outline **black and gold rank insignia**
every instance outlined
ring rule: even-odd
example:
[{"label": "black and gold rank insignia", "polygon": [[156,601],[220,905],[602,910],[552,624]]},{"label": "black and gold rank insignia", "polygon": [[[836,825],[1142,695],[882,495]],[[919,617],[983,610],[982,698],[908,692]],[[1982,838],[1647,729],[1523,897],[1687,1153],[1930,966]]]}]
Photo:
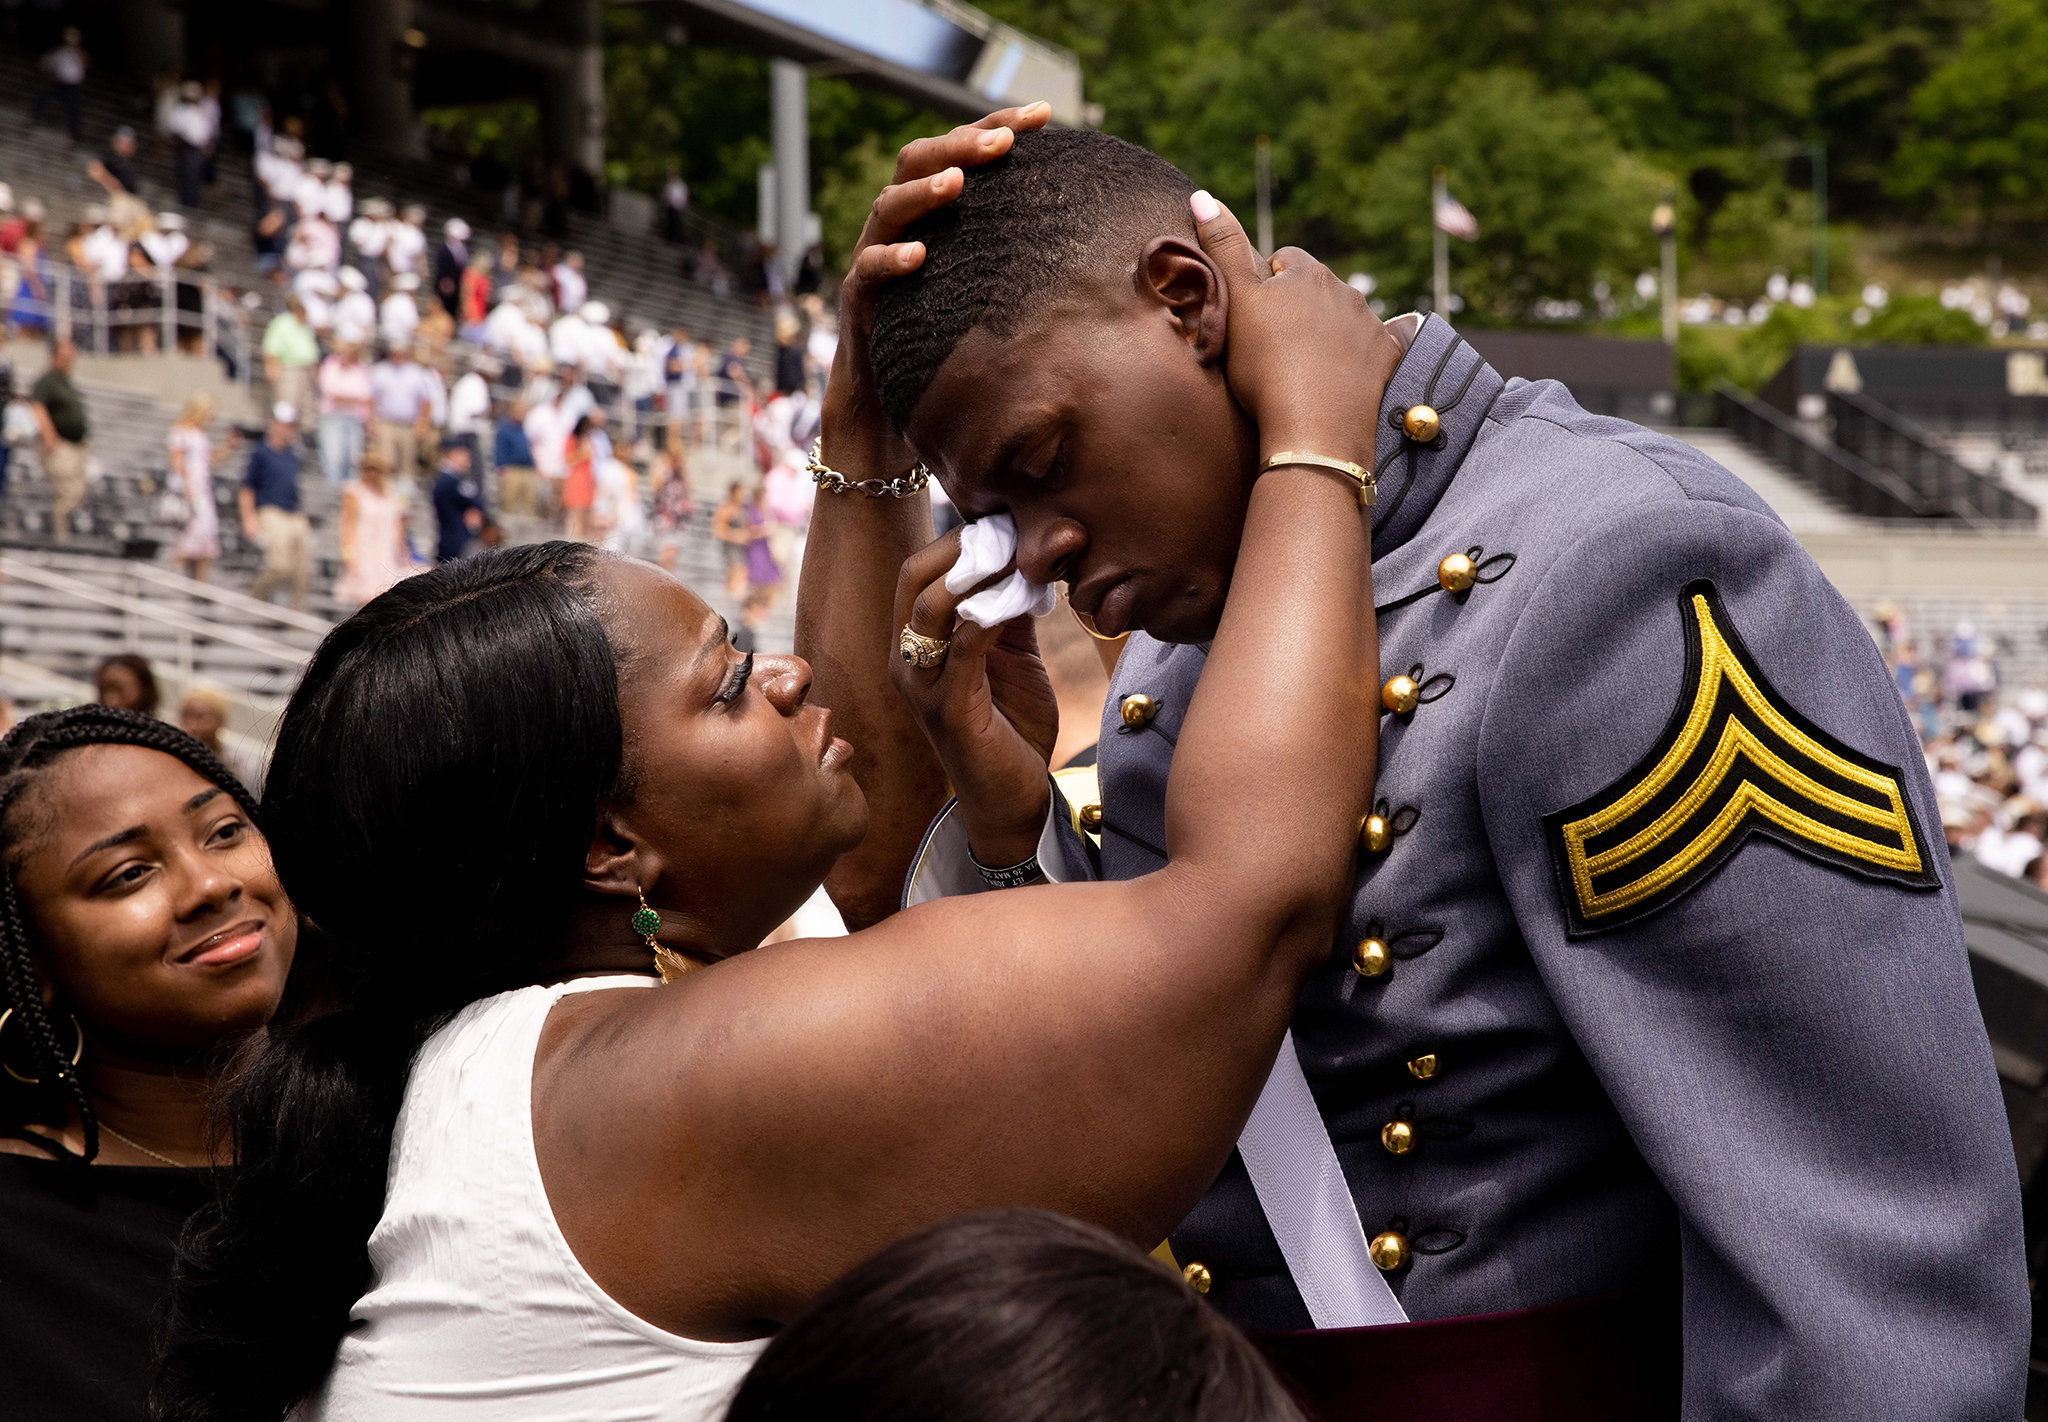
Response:
[{"label": "black and gold rank insignia", "polygon": [[1843,745],[1790,708],[1761,675],[1709,580],[1689,584],[1680,596],[1688,670],[1671,722],[1648,754],[1613,785],[1544,821],[1574,938],[1637,921],[1664,909],[1702,883],[1752,835],[1766,837],[1802,855],[1866,878],[1918,889],[1938,887],[1939,877],[1906,801],[1900,771]]}]

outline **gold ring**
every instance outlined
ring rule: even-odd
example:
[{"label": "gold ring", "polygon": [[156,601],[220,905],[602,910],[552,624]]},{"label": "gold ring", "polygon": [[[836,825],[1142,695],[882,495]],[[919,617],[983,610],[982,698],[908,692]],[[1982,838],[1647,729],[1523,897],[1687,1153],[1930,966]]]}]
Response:
[{"label": "gold ring", "polygon": [[949,640],[928,637],[906,626],[902,629],[899,639],[899,651],[904,663],[923,669],[939,667],[946,659],[950,644]]}]

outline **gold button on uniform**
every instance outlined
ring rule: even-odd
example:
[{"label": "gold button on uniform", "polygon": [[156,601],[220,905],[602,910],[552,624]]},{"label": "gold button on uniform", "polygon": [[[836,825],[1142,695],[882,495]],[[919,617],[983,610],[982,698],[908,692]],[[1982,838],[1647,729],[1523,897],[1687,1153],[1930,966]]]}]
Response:
[{"label": "gold button on uniform", "polygon": [[1411,1255],[1410,1246],[1404,1235],[1393,1231],[1386,1231],[1374,1237],[1369,1244],[1369,1254],[1374,1264],[1384,1272],[1396,1272],[1409,1262]]},{"label": "gold button on uniform", "polygon": [[1079,823],[1085,828],[1090,829],[1100,828],[1103,821],[1103,807],[1098,803],[1082,805],[1078,812]]},{"label": "gold button on uniform", "polygon": [[1402,429],[1407,438],[1418,443],[1427,443],[1434,440],[1441,431],[1441,422],[1437,410],[1427,405],[1419,404],[1408,408],[1402,418]]},{"label": "gold button on uniform", "polygon": [[1384,682],[1382,693],[1382,704],[1387,710],[1396,714],[1406,714],[1415,710],[1419,702],[1419,685],[1413,678],[1405,674],[1399,674]]},{"label": "gold button on uniform", "polygon": [[1191,1262],[1182,1271],[1182,1277],[1189,1287],[1199,1295],[1205,1295],[1209,1293],[1213,1282],[1211,1272],[1203,1263]]},{"label": "gold button on uniform", "polygon": [[1387,817],[1376,814],[1367,817],[1362,827],[1362,840],[1367,851],[1374,853],[1384,853],[1392,844],[1394,837],[1390,822]]},{"label": "gold button on uniform", "polygon": [[1419,1056],[1406,1062],[1407,1070],[1415,1079],[1425,1081],[1433,1079],[1437,1075],[1439,1068],[1438,1057],[1433,1052]]},{"label": "gold button on uniform", "polygon": [[1361,975],[1369,978],[1384,975],[1391,967],[1391,958],[1387,943],[1377,938],[1368,937],[1360,941],[1354,951],[1352,961],[1354,969]]},{"label": "gold button on uniform", "polygon": [[1134,694],[1123,698],[1120,706],[1121,718],[1126,728],[1141,729],[1151,721],[1158,711],[1158,703],[1152,698],[1143,694]]},{"label": "gold button on uniform", "polygon": [[1468,590],[1476,583],[1476,566],[1470,557],[1461,553],[1455,553],[1445,557],[1439,564],[1437,574],[1440,585],[1444,590],[1456,593]]},{"label": "gold button on uniform", "polygon": [[1392,1121],[1383,1126],[1380,1136],[1381,1142],[1385,1149],[1395,1155],[1407,1154],[1415,1148],[1416,1140],[1413,1126],[1407,1121]]}]

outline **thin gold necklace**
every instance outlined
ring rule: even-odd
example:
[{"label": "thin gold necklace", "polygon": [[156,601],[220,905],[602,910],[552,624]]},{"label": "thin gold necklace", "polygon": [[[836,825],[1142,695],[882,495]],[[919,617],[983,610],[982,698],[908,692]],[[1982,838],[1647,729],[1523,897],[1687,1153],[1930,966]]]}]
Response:
[{"label": "thin gold necklace", "polygon": [[167,1166],[183,1169],[188,1167],[182,1163],[158,1152],[125,1135],[104,1122],[100,1122],[100,1130],[106,1134],[136,1150]]}]

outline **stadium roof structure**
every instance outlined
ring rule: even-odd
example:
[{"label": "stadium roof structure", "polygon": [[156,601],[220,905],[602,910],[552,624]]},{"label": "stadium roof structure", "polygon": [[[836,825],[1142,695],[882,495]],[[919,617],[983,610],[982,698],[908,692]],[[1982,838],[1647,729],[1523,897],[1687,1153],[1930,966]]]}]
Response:
[{"label": "stadium roof structure", "polygon": [[827,64],[955,118],[977,117],[996,107],[1045,99],[1053,106],[1053,122],[1074,127],[1099,122],[1100,108],[1083,101],[1080,62],[1072,52],[1008,26],[957,0],[630,0],[646,8],[674,14],[688,24],[693,37],[716,43],[731,43],[810,64]]}]

